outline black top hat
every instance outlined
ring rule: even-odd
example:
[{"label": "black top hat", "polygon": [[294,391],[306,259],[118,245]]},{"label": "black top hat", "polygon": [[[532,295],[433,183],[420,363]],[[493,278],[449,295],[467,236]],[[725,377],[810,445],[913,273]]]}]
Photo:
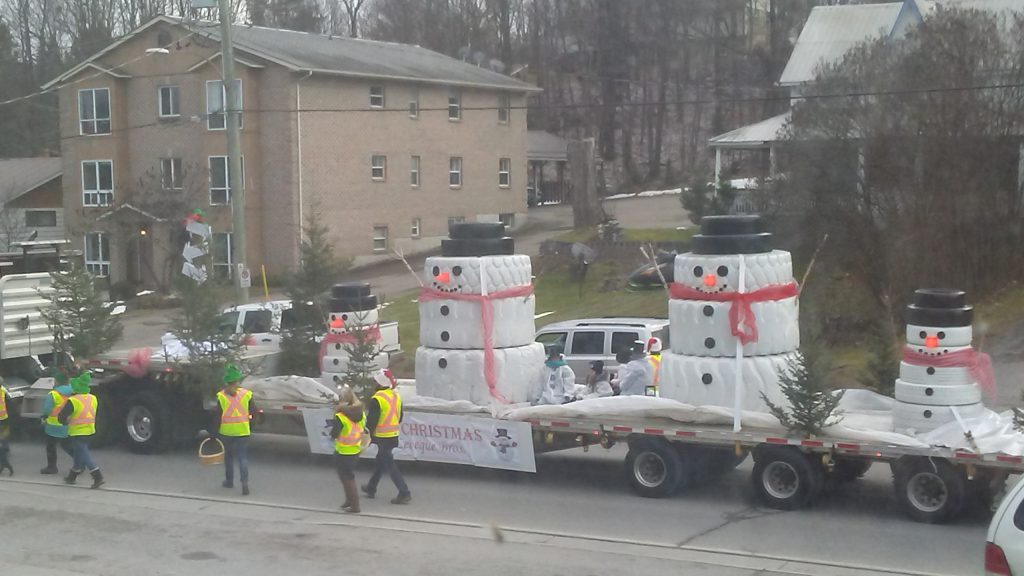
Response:
[{"label": "black top hat", "polygon": [[913,302],[907,306],[907,323],[912,325],[938,327],[957,327],[970,326],[973,319],[973,307],[966,304],[966,295],[964,291],[952,289],[920,289],[915,291]]},{"label": "black top hat", "polygon": [[442,257],[467,257],[514,254],[515,248],[513,239],[505,236],[505,225],[497,222],[463,222],[449,224],[449,239],[442,240]]},{"label": "black top hat", "polygon": [[719,215],[717,216],[706,216],[701,219],[701,233],[693,236],[691,245],[693,253],[698,254],[721,255],[730,254],[750,254],[771,252],[771,234],[763,231],[759,215]]}]

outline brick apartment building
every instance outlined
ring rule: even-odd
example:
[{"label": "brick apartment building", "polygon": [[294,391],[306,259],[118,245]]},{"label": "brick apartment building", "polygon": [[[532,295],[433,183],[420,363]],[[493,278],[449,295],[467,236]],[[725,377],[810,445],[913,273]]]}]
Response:
[{"label": "brick apartment building", "polygon": [[[414,46],[238,25],[234,27],[236,74],[241,84],[243,178],[245,187],[249,267],[265,265],[270,276],[283,277],[297,265],[301,222],[314,209],[329,226],[337,251],[362,263],[386,257],[396,248],[408,253],[434,248],[446,234],[449,220],[502,220],[517,227],[525,221],[527,173],[525,101],[537,88],[509,77]],[[230,274],[232,260],[230,191],[227,184],[224,96],[221,82],[219,28],[212,23],[157,17],[52,81],[47,87],[60,86],[64,213],[69,236],[83,250],[87,268],[114,281],[127,280],[146,286],[165,286],[181,242],[180,216],[148,208],[184,198],[208,214],[214,231],[212,249],[217,272]]]}]

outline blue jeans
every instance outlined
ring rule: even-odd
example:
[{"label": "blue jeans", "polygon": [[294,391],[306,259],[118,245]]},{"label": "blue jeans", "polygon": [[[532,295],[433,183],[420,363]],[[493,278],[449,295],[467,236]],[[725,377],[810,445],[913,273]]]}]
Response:
[{"label": "blue jeans", "polygon": [[399,442],[397,438],[374,438],[373,442],[377,445],[378,449],[375,461],[375,468],[370,480],[367,485],[368,492],[375,493],[379,482],[384,474],[388,474],[398,490],[400,496],[410,496],[410,490],[396,464],[392,451],[398,447]]},{"label": "blue jeans", "polygon": [[69,438],[73,465],[72,470],[80,473],[86,471],[92,472],[98,469],[91,456],[88,445],[90,436],[72,436]]},{"label": "blue jeans", "polygon": [[241,484],[247,484],[249,476],[248,463],[248,450],[249,436],[220,436],[225,448],[225,478],[228,483],[233,483],[234,475],[234,462],[237,458]]}]

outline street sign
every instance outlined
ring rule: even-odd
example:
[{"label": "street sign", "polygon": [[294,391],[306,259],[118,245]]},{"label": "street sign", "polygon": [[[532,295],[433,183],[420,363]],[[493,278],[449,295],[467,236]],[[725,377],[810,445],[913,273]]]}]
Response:
[{"label": "street sign", "polygon": [[251,288],[251,277],[250,270],[243,264],[237,264],[238,277],[241,288]]}]

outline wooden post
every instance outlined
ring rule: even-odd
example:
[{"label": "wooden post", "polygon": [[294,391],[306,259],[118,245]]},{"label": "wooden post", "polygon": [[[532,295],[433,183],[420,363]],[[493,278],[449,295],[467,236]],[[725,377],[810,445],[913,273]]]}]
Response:
[{"label": "wooden post", "polygon": [[570,166],[570,176],[573,187],[573,200],[572,204],[575,228],[583,228],[597,225],[604,219],[602,201],[597,192],[596,181],[595,141],[592,137],[587,139],[570,141],[568,148],[568,154]]}]

